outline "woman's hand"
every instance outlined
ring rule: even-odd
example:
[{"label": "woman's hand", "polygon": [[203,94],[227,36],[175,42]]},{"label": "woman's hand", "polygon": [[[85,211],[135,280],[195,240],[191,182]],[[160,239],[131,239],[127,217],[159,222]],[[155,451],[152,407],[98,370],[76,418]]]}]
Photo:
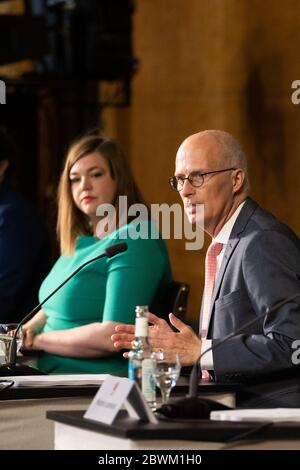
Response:
[{"label": "woman's hand", "polygon": [[24,328],[23,326],[22,331],[23,331],[23,335],[22,348],[27,349],[34,349],[34,337],[39,333],[30,328]]},{"label": "woman's hand", "polygon": [[42,330],[46,322],[47,318],[42,308],[34,317],[22,326],[23,337],[22,348],[27,349],[40,349],[37,347],[35,347],[34,342],[35,338]]}]

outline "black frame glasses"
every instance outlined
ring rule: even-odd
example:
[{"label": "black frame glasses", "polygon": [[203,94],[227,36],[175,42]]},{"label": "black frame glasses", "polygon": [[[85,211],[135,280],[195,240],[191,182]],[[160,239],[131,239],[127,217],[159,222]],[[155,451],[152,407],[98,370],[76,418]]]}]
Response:
[{"label": "black frame glasses", "polygon": [[194,187],[200,187],[203,185],[204,181],[204,176],[206,175],[228,171],[232,171],[237,169],[235,168],[226,168],[228,169],[216,170],[203,173],[199,171],[195,171],[190,173],[187,177],[177,176],[173,176],[169,178],[169,183],[171,187],[174,191],[179,192],[183,189],[185,179],[186,180],[188,180],[190,184]]}]

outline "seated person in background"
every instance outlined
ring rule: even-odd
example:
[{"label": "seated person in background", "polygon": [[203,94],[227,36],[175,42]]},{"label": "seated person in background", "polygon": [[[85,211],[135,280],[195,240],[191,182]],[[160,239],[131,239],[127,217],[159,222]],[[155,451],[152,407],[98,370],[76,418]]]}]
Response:
[{"label": "seated person in background", "polygon": [[[196,204],[204,204],[204,230],[213,238],[206,257],[205,285],[200,323],[200,336],[196,335],[191,329],[172,314],[169,319],[178,332],[173,332],[167,322],[153,315],[148,319],[155,325],[150,329],[153,349],[172,349],[178,351],[183,365],[192,365],[198,361],[200,354],[216,344],[216,340],[224,337],[259,316],[278,303],[300,292],[300,241],[295,233],[262,208],[249,197],[249,184],[246,157],[239,143],[227,132],[212,130],[198,133],[187,138],[177,151],[175,175],[170,181],[173,188],[180,193],[187,215],[192,223],[197,223]],[[203,356],[200,364],[203,374],[208,371],[219,381],[245,382],[247,386],[237,397],[239,405],[259,407],[300,407],[300,369],[294,353],[300,338],[300,295],[243,330]],[[134,332],[134,326],[119,325],[113,339],[116,348],[130,348]]]},{"label": "seated person in background", "polygon": [[15,147],[12,141],[4,129],[0,127],[0,323],[10,323],[19,322],[38,302],[38,289],[50,266],[50,251],[46,231],[32,205],[13,189],[9,181],[15,152]]},{"label": "seated person in background", "polygon": [[[112,204],[117,210],[119,205],[119,196],[127,196],[128,207],[136,203],[144,203],[119,145],[111,140],[106,140],[96,135],[87,135],[72,145],[69,150],[60,181],[58,201],[59,208],[57,225],[62,254],[41,286],[39,295],[41,301],[78,267],[86,261],[100,254],[108,247],[121,241],[127,242],[128,250],[109,259],[105,258],[94,262],[84,268],[54,295],[32,319],[24,325],[25,335],[25,347],[42,350],[46,353],[39,358],[38,368],[49,373],[108,373],[118,375],[127,375],[127,361],[114,348],[110,338],[118,322],[134,323],[136,305],[151,305],[166,288],[171,279],[171,273],[167,251],[161,237],[144,239],[130,236],[130,232],[134,227],[134,219],[117,213],[117,229],[107,234],[108,218],[96,215],[102,205]],[[150,232],[154,223],[147,219],[140,223]]]}]

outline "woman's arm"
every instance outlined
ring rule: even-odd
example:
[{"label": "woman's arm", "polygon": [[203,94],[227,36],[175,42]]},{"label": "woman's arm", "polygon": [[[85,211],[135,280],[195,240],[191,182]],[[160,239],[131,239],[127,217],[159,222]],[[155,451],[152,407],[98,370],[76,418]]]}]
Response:
[{"label": "woman's arm", "polygon": [[22,326],[23,335],[24,335],[23,343],[23,347],[26,348],[32,348],[34,337],[41,331],[45,324],[47,319],[47,317],[43,310],[41,309],[34,317]]},{"label": "woman's arm", "polygon": [[41,349],[50,353],[68,357],[88,357],[92,358],[109,356],[116,353],[111,337],[114,333],[115,326],[120,323],[134,323],[136,305],[151,305],[162,275],[166,268],[166,264],[162,259],[155,241],[138,239],[133,241],[128,239],[131,249],[107,261],[107,278],[105,303],[103,313],[103,321],[69,329],[56,331],[43,332],[35,336],[32,347],[36,349]]},{"label": "woman's arm", "polygon": [[117,323],[108,321],[109,322],[97,323],[93,323],[86,325],[65,330],[52,331],[40,333],[33,338],[32,349],[40,349],[53,354],[70,357],[91,357],[89,358],[104,357],[116,352],[110,337],[111,336]]}]

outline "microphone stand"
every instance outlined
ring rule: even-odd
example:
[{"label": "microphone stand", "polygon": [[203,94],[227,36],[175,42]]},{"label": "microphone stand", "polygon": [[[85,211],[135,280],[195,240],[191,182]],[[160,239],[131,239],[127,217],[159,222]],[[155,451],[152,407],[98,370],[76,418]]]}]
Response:
[{"label": "microphone stand", "polygon": [[14,332],[9,349],[8,359],[8,363],[0,366],[0,377],[7,376],[37,375],[44,375],[46,374],[35,368],[22,364],[16,364],[17,356],[17,335],[22,326],[33,317],[48,300],[59,290],[73,277],[86,266],[95,261],[105,257],[111,258],[117,254],[127,250],[128,247],[126,242],[122,242],[113,245],[105,249],[104,253],[101,254],[85,262],[74,271],[53,291],[41,302],[21,320]]},{"label": "microphone stand", "polygon": [[248,327],[260,319],[273,312],[292,300],[300,296],[300,291],[279,302],[270,308],[268,307],[265,312],[259,315],[253,319],[247,322],[240,327],[221,339],[215,341],[213,345],[201,353],[197,361],[193,366],[190,376],[189,387],[189,393],[187,397],[177,400],[173,403],[162,405],[157,411],[167,417],[172,418],[178,418],[182,419],[186,418],[191,419],[209,419],[210,413],[211,411],[216,410],[230,409],[229,407],[213,400],[201,398],[197,396],[200,370],[200,362],[203,356],[209,352],[214,350],[222,344]]}]

